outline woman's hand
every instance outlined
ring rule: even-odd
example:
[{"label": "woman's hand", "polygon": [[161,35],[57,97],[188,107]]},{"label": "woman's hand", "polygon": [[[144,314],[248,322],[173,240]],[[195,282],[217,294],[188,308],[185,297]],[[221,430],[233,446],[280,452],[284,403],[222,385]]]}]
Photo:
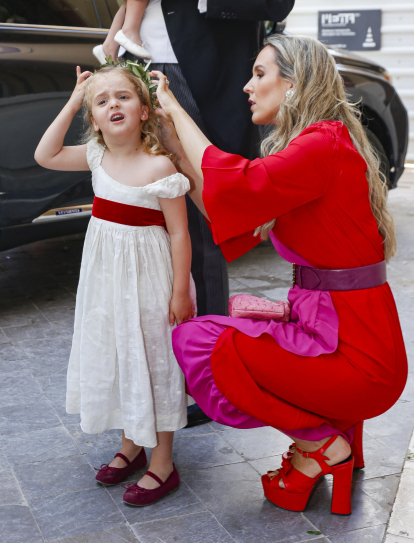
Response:
[{"label": "woman's hand", "polygon": [[170,326],[174,326],[176,320],[178,325],[187,320],[191,319],[194,315],[194,309],[192,301],[188,293],[186,294],[174,294],[174,292],[170,303],[169,314],[169,318]]},{"label": "woman's hand", "polygon": [[158,115],[169,121],[173,121],[171,115],[174,109],[182,109],[179,103],[169,88],[169,83],[166,77],[162,72],[156,70],[152,70],[149,75],[153,77],[159,78],[157,83],[158,87],[156,93],[158,101],[161,107],[156,110],[157,115]]},{"label": "woman's hand", "polygon": [[68,103],[74,111],[78,111],[82,106],[83,101],[85,94],[87,82],[86,81],[89,77],[93,75],[92,72],[88,71],[81,73],[81,69],[79,65],[76,68],[77,82],[74,90],[68,102]]}]

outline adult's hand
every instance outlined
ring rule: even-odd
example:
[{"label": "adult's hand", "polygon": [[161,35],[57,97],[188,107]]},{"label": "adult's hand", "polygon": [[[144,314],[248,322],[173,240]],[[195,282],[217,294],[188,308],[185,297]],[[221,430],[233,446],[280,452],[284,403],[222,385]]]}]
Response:
[{"label": "adult's hand", "polygon": [[181,109],[181,107],[179,103],[169,88],[169,83],[167,77],[161,72],[156,70],[152,70],[149,75],[152,77],[157,77],[158,79],[157,85],[158,85],[156,93],[158,101],[161,107],[156,110],[157,115],[163,117],[167,120],[172,121],[172,114],[174,110]]},{"label": "adult's hand", "polygon": [[160,113],[156,112],[159,116],[161,126],[160,135],[162,145],[171,153],[178,155],[182,155],[183,151],[181,143],[178,137],[173,123],[167,119],[166,115],[162,113],[163,109],[159,108]]}]

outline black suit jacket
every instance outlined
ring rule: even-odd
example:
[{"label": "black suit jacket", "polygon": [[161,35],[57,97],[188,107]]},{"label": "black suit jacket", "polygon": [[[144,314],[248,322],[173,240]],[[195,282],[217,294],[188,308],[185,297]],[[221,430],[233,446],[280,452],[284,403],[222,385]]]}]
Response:
[{"label": "black suit jacket", "polygon": [[295,0],[207,0],[207,14],[200,14],[198,10],[198,0],[162,0],[162,9],[172,46],[184,76],[199,108],[213,143],[223,150],[249,157],[257,156],[258,128],[253,125],[247,95],[242,91],[243,87],[251,77],[253,64],[263,40],[263,25],[260,21],[268,20],[280,22],[285,19],[293,7]]}]

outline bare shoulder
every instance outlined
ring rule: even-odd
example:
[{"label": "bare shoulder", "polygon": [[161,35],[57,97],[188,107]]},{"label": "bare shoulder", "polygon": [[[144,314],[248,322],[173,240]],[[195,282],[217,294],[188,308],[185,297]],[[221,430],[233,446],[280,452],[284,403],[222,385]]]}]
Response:
[{"label": "bare shoulder", "polygon": [[177,173],[177,170],[172,161],[168,157],[161,155],[151,156],[151,165],[153,181],[156,181]]}]

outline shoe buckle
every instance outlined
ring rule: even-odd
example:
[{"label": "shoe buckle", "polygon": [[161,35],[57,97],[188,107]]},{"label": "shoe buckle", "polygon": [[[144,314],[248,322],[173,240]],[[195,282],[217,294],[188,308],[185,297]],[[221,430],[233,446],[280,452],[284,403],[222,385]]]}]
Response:
[{"label": "shoe buckle", "polygon": [[309,458],[309,454],[308,452],[302,451],[302,453],[301,453],[304,458]]}]

